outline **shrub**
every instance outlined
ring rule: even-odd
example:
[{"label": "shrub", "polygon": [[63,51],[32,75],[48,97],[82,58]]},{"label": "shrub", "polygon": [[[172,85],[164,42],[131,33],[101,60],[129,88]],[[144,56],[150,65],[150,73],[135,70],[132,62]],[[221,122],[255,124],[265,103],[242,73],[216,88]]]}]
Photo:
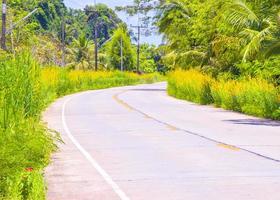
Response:
[{"label": "shrub", "polygon": [[183,71],[184,70],[179,70],[170,74],[169,76],[168,83],[169,81],[168,88],[168,92],[169,94],[178,98],[196,102],[197,103],[204,104],[208,104],[213,102],[213,99],[211,95],[211,88],[210,88],[213,80],[208,76],[201,73],[195,70]]},{"label": "shrub", "polygon": [[169,76],[168,83],[168,90],[169,94],[178,98],[187,100],[203,104],[209,104],[214,103],[216,106],[256,116],[276,119],[280,119],[280,98],[277,88],[263,79],[257,78],[245,78],[237,80],[228,80],[223,78],[216,80],[196,70],[184,71],[179,70],[174,72]]},{"label": "shrub", "polygon": [[237,65],[238,69],[239,68],[241,75],[246,76],[248,76],[256,78],[261,78],[267,80],[272,83],[279,86],[280,84],[280,56],[273,56],[261,62],[257,60],[250,62],[242,63]]},{"label": "shrub", "polygon": [[279,103],[277,90],[273,85],[268,83],[267,81],[260,79],[247,79],[249,80],[244,80],[240,81],[241,86],[241,90],[239,93],[238,97],[238,101],[241,107],[241,111],[247,114],[256,115],[254,116],[273,118],[273,113],[278,109],[280,104]]},{"label": "shrub", "polygon": [[238,100],[238,96],[241,87],[239,82],[237,81],[231,80],[229,81],[216,81],[215,84],[212,85],[212,89],[211,93],[214,100],[214,104],[219,107],[236,111],[241,111],[240,106]]}]

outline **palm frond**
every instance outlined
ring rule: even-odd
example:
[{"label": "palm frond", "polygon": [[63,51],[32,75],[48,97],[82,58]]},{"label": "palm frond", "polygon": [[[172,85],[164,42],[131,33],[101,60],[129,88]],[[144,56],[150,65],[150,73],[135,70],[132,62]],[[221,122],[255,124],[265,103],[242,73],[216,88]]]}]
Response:
[{"label": "palm frond", "polygon": [[188,8],[187,4],[186,4],[180,0],[170,0],[162,5],[159,10],[158,17],[158,23],[159,31],[167,33],[169,31],[169,27],[172,27],[174,21],[176,17],[176,16],[180,15],[181,21],[187,21],[189,18],[190,20],[191,12],[189,8]]},{"label": "palm frond", "polygon": [[227,4],[226,8],[227,10],[226,19],[229,23],[238,28],[249,27],[255,24],[255,25],[259,26],[260,22],[260,20],[256,14],[254,12],[243,0],[235,0],[235,1],[228,4]]},{"label": "palm frond", "polygon": [[245,62],[250,58],[255,55],[259,52],[262,46],[263,41],[264,41],[272,37],[272,33],[271,31],[274,27],[271,23],[271,25],[264,29],[260,31],[249,29],[245,29],[239,34],[242,35],[246,44],[246,45],[243,51],[243,62]]},{"label": "palm frond", "polygon": [[273,41],[271,45],[265,50],[264,54],[265,58],[268,58],[274,55],[279,55],[280,53],[280,42],[279,40],[277,41]]}]

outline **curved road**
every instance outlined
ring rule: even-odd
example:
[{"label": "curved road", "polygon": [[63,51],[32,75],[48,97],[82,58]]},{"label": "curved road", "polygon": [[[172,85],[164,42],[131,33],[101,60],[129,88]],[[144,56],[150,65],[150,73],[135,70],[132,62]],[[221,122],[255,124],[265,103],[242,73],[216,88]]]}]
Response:
[{"label": "curved road", "polygon": [[52,165],[47,169],[46,174],[48,185],[48,200],[113,200],[117,199],[126,200],[235,200],[280,200],[280,123],[274,121],[264,120],[208,106],[202,106],[168,97],[165,91],[166,83],[156,83],[158,84],[133,86],[86,92],[68,96],[58,100],[45,112],[44,117],[50,128],[54,129],[60,132],[64,141],[60,146],[60,151],[55,154]]}]

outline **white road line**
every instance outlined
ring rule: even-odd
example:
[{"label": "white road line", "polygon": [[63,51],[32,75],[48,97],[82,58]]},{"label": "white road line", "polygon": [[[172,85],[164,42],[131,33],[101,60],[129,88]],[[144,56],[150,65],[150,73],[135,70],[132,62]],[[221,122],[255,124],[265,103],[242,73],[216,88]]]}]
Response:
[{"label": "white road line", "polygon": [[96,160],[94,160],[92,156],[84,149],[74,137],[71,133],[67,125],[65,117],[65,112],[66,104],[73,99],[73,97],[64,101],[62,111],[62,121],[64,129],[70,139],[78,149],[85,157],[98,172],[110,186],[113,190],[119,197],[122,200],[130,200],[129,198],[120,188],[113,180],[105,170],[98,164]]}]

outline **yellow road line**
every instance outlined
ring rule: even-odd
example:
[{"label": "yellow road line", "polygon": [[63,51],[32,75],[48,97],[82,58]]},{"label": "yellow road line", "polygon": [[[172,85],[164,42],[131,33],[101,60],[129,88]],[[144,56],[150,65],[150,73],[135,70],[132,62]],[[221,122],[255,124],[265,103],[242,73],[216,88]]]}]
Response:
[{"label": "yellow road line", "polygon": [[220,147],[234,151],[238,151],[241,149],[239,148],[234,146],[221,143],[217,145]]}]

